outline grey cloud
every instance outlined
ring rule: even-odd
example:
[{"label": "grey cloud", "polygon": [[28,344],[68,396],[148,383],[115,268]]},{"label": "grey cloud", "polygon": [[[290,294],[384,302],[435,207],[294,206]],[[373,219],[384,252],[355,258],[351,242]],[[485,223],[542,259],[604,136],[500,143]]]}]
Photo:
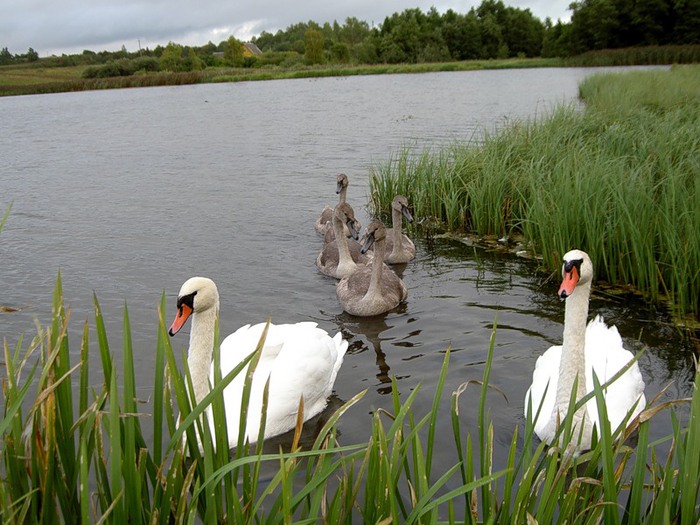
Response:
[{"label": "grey cloud", "polygon": [[[0,19],[0,47],[6,47],[13,53],[23,53],[31,46],[43,56],[49,54],[76,53],[88,48],[94,51],[119,49],[123,44],[130,50],[135,50],[139,42],[147,46],[164,45],[171,41],[191,45],[204,45],[209,39],[216,43],[228,37],[221,30],[235,31],[247,26],[252,34],[235,34],[240,38],[249,38],[263,31],[275,32],[292,24],[312,20],[320,23],[337,21],[342,24],[347,17],[354,17],[375,25],[381,24],[385,17],[408,8],[418,7],[425,12],[433,6],[442,13],[450,8],[462,13],[480,4],[481,0],[458,2],[447,0],[394,0],[387,2],[372,0],[309,0],[303,3],[280,0],[240,0],[236,2],[177,0],[171,2],[142,0],[93,0],[89,3],[73,0],[9,0]],[[529,8],[534,15],[542,19],[546,17],[568,19],[568,0],[510,0],[503,3],[521,8]]]}]

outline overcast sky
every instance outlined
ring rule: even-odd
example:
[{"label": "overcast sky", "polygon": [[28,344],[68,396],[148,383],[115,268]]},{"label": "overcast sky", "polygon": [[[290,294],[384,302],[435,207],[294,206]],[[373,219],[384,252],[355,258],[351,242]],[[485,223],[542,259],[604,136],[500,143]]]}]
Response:
[{"label": "overcast sky", "polygon": [[[450,9],[463,14],[480,4],[481,0],[312,0],[295,1],[285,0],[30,0],[3,0],[0,21],[0,48],[7,47],[12,54],[23,54],[31,47],[41,56],[79,53],[86,49],[94,51],[115,51],[124,46],[130,51],[164,45],[171,41],[184,45],[203,45],[210,41],[216,44],[232,35],[241,40],[247,40],[263,31],[275,32],[292,24],[312,20],[320,24],[336,20],[341,24],[350,16],[377,26],[388,16],[416,6],[426,13],[433,5],[441,14]],[[537,18],[567,21],[570,19],[569,0],[504,0],[504,4],[524,9],[528,8]]]}]

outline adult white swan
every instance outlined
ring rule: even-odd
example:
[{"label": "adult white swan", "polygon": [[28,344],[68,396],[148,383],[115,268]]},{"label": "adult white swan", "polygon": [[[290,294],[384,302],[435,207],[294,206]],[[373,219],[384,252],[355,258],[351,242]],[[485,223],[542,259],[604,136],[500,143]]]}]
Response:
[{"label": "adult white swan", "polygon": [[[294,324],[270,325],[260,359],[253,377],[246,426],[246,436],[250,443],[257,441],[262,413],[263,389],[270,377],[267,414],[264,438],[281,434],[295,427],[300,399],[303,395],[305,421],[320,413],[325,408],[348,345],[339,332],[332,338],[314,322],[302,322]],[[215,322],[219,309],[219,296],[215,283],[208,278],[193,277],[183,284],[178,296],[176,317],[169,331],[171,337],[179,331],[191,315],[192,321],[187,362],[191,373],[195,398],[198,403],[208,392],[213,381],[212,358]],[[266,323],[252,325],[245,325],[224,339],[220,345],[221,375],[224,376],[255,350]],[[245,369],[223,390],[229,446],[234,448],[238,441],[242,394],[245,375]]]},{"label": "adult white swan", "polygon": [[[633,358],[633,354],[624,348],[616,326],[607,327],[601,317],[597,315],[586,327],[593,270],[592,261],[584,251],[573,250],[564,255],[562,274],[563,280],[557,295],[566,300],[563,342],[562,346],[552,346],[537,360],[533,376],[533,382],[526,395],[525,408],[526,417],[531,396],[533,418],[542,403],[542,408],[534,426],[535,433],[544,441],[552,443],[559,421],[563,422],[568,410],[574,382],[578,376],[576,399],[580,399],[587,393],[593,391],[593,372],[595,372],[601,385],[608,381]],[[613,432],[631,412],[630,421],[645,408],[644,384],[638,364],[634,363],[626,372],[605,390],[605,401],[608,418]],[[574,416],[574,437],[581,431],[581,439],[576,448],[582,450],[590,449],[593,429],[596,425],[600,436],[600,420],[594,396]]]},{"label": "adult white swan", "polygon": [[407,289],[402,280],[384,263],[386,230],[381,221],[375,220],[368,225],[361,251],[366,252],[374,243],[375,252],[371,266],[363,266],[338,282],[336,286],[336,294],[341,305],[346,312],[358,316],[372,316],[384,313],[397,307],[407,296]]},{"label": "adult white swan", "polygon": [[392,202],[392,228],[388,228],[386,234],[386,253],[385,262],[389,264],[397,264],[406,263],[415,258],[416,253],[416,249],[414,244],[408,236],[402,232],[402,222],[404,217],[410,223],[414,220],[408,206],[408,201],[406,197],[402,195],[396,195]]}]

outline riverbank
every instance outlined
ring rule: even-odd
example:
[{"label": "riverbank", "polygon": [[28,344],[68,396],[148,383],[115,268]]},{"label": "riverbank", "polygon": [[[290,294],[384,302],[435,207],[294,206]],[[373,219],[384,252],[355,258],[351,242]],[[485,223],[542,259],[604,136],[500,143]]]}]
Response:
[{"label": "riverbank", "polygon": [[491,69],[556,67],[591,67],[610,66],[696,63],[700,61],[700,45],[656,46],[595,51],[568,58],[524,58],[473,60],[450,62],[406,64],[296,66],[287,68],[276,66],[249,68],[231,68],[211,67],[199,71],[177,72],[150,72],[142,71],[124,76],[101,78],[84,78],[83,74],[89,66],[55,67],[50,59],[17,65],[0,66],[0,96],[9,96],[91,90],[220,82],[260,81],[265,80],[387,74],[400,74]]},{"label": "riverbank", "polygon": [[571,106],[557,108],[550,116],[535,121],[516,123],[501,131],[487,134],[482,144],[458,143],[445,150],[416,152],[406,148],[372,169],[370,185],[372,202],[376,212],[386,211],[395,193],[407,195],[416,215],[436,230],[523,239],[524,248],[540,255],[544,269],[557,272],[563,254],[574,246],[590,252],[594,261],[596,278],[615,284],[632,285],[654,303],[669,302],[678,318],[694,326],[700,312],[700,206],[700,166],[697,154],[697,132],[700,127],[700,66],[683,66],[664,71],[636,72],[595,76],[584,81],[579,90],[587,108],[582,112]]},{"label": "riverbank", "polygon": [[308,66],[289,68],[272,67],[268,68],[208,68],[201,71],[179,72],[161,72],[138,74],[128,76],[88,79],[84,79],[82,75],[87,66],[77,66],[44,68],[26,65],[0,67],[0,96],[6,96],[104,89],[109,89],[221,82],[232,82],[363,75],[421,73],[431,72],[513,68],[558,67],[563,65],[562,59],[505,59],[503,60],[482,60],[440,63],[350,66]]}]

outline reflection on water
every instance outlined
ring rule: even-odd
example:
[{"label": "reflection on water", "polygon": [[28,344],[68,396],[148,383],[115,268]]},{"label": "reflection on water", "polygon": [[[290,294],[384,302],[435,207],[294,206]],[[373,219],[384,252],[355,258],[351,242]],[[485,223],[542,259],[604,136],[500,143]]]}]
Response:
[{"label": "reflection on water", "polygon": [[[498,446],[494,456],[502,461],[516,425],[523,424],[523,400],[537,357],[562,338],[563,306],[556,296],[557,281],[537,272],[535,263],[466,246],[455,241],[417,239],[418,257],[400,270],[410,293],[407,302],[395,311],[367,320],[343,314],[335,295],[335,280],[320,274],[313,264],[322,244],[312,225],[325,205],[336,202],[335,181],[338,171],[350,176],[348,199],[366,225],[368,167],[410,141],[420,148],[472,137],[477,129],[491,129],[507,115],[511,119],[543,114],[555,101],[576,99],[578,81],[593,71],[556,69],[362,77],[123,90],[0,99],[0,133],[9,139],[0,143],[0,211],[13,202],[12,213],[0,237],[2,304],[27,307],[16,313],[0,313],[3,335],[13,347],[21,333],[34,334],[34,319],[47,323],[55,278],[60,269],[73,323],[71,346],[77,356],[81,321],[93,322],[92,293],[96,292],[105,315],[111,348],[119,349],[124,303],[129,305],[139,398],[151,400],[158,319],[156,308],[165,290],[171,315],[181,283],[195,274],[214,278],[221,295],[222,336],[247,323],[314,321],[331,333],[340,330],[351,345],[334,387],[339,400],[347,400],[366,388],[367,394],[339,423],[343,444],[365,442],[372,409],[391,409],[390,380],[395,377],[402,397],[419,388],[413,407],[419,417],[429,412],[446,349],[452,350],[438,425],[450,429],[449,395],[465,381],[481,379],[493,326],[498,325],[491,382],[505,393],[488,397]],[[632,298],[611,296],[595,288],[591,309],[617,325],[628,349],[646,351],[640,361],[649,400],[672,381],[662,400],[682,397],[690,392],[691,352],[665,318]],[[460,418],[467,431],[475,429],[477,392],[469,389],[460,398]],[[450,433],[438,433],[436,467],[455,464]],[[652,439],[668,434],[669,418],[660,418],[652,430]],[[93,368],[91,380],[97,387],[103,380]],[[186,342],[174,341],[178,356]]]}]

